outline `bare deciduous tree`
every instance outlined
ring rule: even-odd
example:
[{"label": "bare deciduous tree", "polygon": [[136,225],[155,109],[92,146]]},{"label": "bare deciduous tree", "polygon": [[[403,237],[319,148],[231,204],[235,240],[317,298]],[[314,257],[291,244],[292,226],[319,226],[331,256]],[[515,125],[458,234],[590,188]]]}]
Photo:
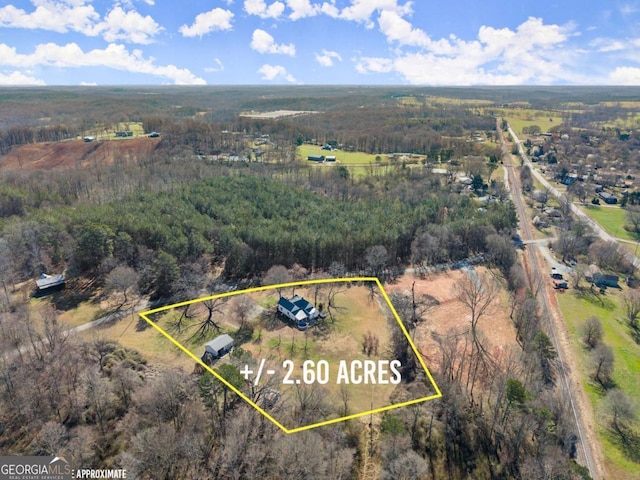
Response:
[{"label": "bare deciduous tree", "polygon": [[606,402],[607,410],[611,417],[611,425],[618,434],[625,438],[626,438],[629,424],[636,420],[636,416],[637,406],[633,400],[623,391],[617,388],[614,388],[607,393]]},{"label": "bare deciduous tree", "polygon": [[388,253],[386,248],[381,245],[375,245],[366,249],[365,256],[366,268],[368,274],[377,277],[381,277],[388,260]]},{"label": "bare deciduous tree", "polygon": [[498,287],[495,281],[486,273],[478,275],[475,271],[471,271],[455,283],[454,290],[457,299],[469,308],[470,316],[471,349],[470,356],[470,362],[467,373],[466,385],[473,401],[473,393],[478,374],[482,371],[486,371],[492,362],[491,355],[483,343],[478,327],[479,321],[489,313],[498,292]]},{"label": "bare deciduous tree", "polygon": [[640,314],[640,291],[633,289],[631,289],[626,291],[623,295],[623,299],[625,308],[625,314],[628,322],[631,327],[638,330],[638,317]]},{"label": "bare deciduous tree", "polygon": [[254,301],[247,295],[240,295],[233,300],[232,311],[233,314],[237,319],[239,323],[239,330],[244,328],[251,312],[254,309],[255,305]]},{"label": "bare deciduous tree", "polygon": [[190,337],[191,339],[198,338],[204,338],[211,329],[217,332],[221,332],[221,327],[215,319],[213,314],[223,314],[223,310],[222,307],[228,302],[228,297],[208,299],[202,302],[207,311],[207,316],[204,320],[194,325],[200,325],[194,334]]},{"label": "bare deciduous tree", "polygon": [[582,338],[584,342],[588,347],[592,349],[597,347],[602,340],[603,334],[603,328],[601,322],[599,318],[595,316],[590,316],[584,322],[581,327]]},{"label": "bare deciduous tree", "polygon": [[[285,266],[281,265],[274,265],[269,268],[261,280],[264,285],[277,285],[287,283],[292,281],[292,277],[290,272]],[[282,296],[282,288],[280,287],[276,289],[279,295]]]},{"label": "bare deciduous tree", "polygon": [[613,350],[607,345],[601,342],[593,351],[591,355],[591,363],[593,372],[592,377],[601,384],[605,385],[609,382],[614,369],[614,357]]},{"label": "bare deciduous tree", "polygon": [[107,276],[105,280],[105,292],[118,294],[120,297],[116,310],[119,310],[125,306],[129,300],[129,296],[136,293],[138,288],[139,275],[130,267],[125,265],[121,265],[114,268]]}]

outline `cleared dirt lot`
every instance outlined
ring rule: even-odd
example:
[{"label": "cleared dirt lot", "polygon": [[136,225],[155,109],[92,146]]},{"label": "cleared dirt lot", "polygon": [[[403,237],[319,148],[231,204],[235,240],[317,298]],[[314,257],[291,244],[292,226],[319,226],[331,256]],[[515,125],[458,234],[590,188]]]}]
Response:
[{"label": "cleared dirt lot", "polygon": [[109,165],[117,161],[129,161],[136,162],[147,158],[158,146],[159,138],[138,137],[129,139],[86,142],[82,140],[73,140],[51,143],[36,143],[16,146],[7,154],[0,157],[0,169],[7,170],[47,170],[55,168],[69,168],[86,167],[95,163]]},{"label": "cleared dirt lot", "polygon": [[[456,297],[454,289],[455,283],[466,275],[463,270],[454,270],[430,276],[422,279],[410,273],[401,276],[396,283],[384,286],[388,292],[396,292],[410,294],[414,282],[416,295],[429,294],[441,302],[427,313],[425,322],[416,329],[415,340],[416,345],[422,354],[426,356],[427,366],[436,365],[440,358],[438,345],[433,338],[434,333],[444,335],[452,329],[463,329],[470,326],[470,318],[469,309],[460,301]],[[507,293],[502,289],[489,309],[489,313],[479,321],[479,327],[488,339],[493,355],[501,356],[517,345],[515,338],[515,329],[509,317]],[[475,269],[480,274],[486,271],[483,267]]]}]

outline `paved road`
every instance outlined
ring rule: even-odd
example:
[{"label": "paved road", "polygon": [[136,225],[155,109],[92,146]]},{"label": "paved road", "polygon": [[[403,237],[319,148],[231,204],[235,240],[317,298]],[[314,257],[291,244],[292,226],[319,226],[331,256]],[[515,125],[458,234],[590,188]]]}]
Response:
[{"label": "paved road", "polygon": [[[519,139],[510,126],[508,130],[517,147],[519,155],[524,165],[528,165],[534,177],[558,199],[565,196],[556,188],[535,168],[525,152]],[[579,207],[573,203],[569,203],[573,214],[590,226],[593,231],[603,240],[608,241],[614,241],[620,243],[618,239],[612,236],[608,233],[594,220]],[[624,249],[626,258],[637,268],[640,268],[640,260],[637,256],[625,249]]]},{"label": "paved road", "polygon": [[[537,297],[541,309],[542,319],[546,321],[545,328],[552,341],[557,352],[556,364],[559,377],[558,387],[561,391],[563,399],[568,397],[578,436],[577,455],[578,462],[587,467],[591,476],[594,480],[599,478],[592,452],[585,430],[581,413],[576,405],[575,392],[577,387],[573,383],[568,373],[565,361],[564,345],[558,340],[559,334],[554,323],[553,311],[551,307],[546,285],[550,281],[549,274],[541,266],[536,251],[539,246],[534,240],[533,229],[522,199],[520,181],[517,169],[513,162],[510,152],[505,143],[501,128],[501,120],[497,119],[497,129],[501,146],[503,163],[508,174],[511,196],[519,216],[520,233],[524,243],[529,242],[533,244],[526,249],[528,281],[532,291],[537,292]],[[512,137],[517,143],[519,151],[526,163],[526,158],[518,139],[510,126],[509,131]],[[561,194],[539,175],[535,175],[540,182],[552,191]],[[537,173],[529,164],[532,172]]]}]

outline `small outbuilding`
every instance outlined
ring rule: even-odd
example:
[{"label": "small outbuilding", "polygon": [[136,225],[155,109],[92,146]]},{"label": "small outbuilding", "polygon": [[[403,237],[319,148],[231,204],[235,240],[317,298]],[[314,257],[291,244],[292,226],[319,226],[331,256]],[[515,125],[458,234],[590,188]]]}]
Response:
[{"label": "small outbuilding", "polygon": [[599,192],[598,195],[608,204],[617,204],[618,200],[616,196],[610,193],[606,192]]},{"label": "small outbuilding", "polygon": [[619,281],[619,277],[615,275],[603,274],[598,274],[593,276],[593,283],[597,286],[601,288],[606,287],[615,287],[613,288],[619,287],[618,283]]},{"label": "small outbuilding", "polygon": [[206,343],[205,346],[205,356],[210,355],[214,359],[220,358],[231,351],[234,345],[234,341],[232,337],[227,334],[223,334]]},{"label": "small outbuilding", "polygon": [[41,294],[52,292],[56,290],[64,288],[66,281],[65,274],[50,275],[42,273],[36,281],[37,292]]}]

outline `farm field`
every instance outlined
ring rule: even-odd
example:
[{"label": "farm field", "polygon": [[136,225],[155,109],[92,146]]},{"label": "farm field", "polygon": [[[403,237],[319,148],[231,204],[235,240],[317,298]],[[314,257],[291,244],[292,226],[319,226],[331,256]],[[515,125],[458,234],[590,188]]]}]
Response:
[{"label": "farm field", "polygon": [[424,105],[429,106],[457,105],[462,106],[468,106],[472,107],[477,106],[486,106],[494,104],[494,102],[490,100],[465,98],[458,98],[442,96],[426,95],[422,96],[402,96],[398,98],[400,105],[409,106],[420,106]]},{"label": "farm field", "polygon": [[533,125],[539,126],[542,132],[549,131],[552,127],[557,126],[562,124],[562,118],[560,112],[556,111],[551,111],[532,109],[527,109],[512,108],[508,109],[496,109],[494,113],[505,118],[518,134],[523,134],[523,127],[529,127]]},{"label": "farm field", "polygon": [[557,296],[558,302],[562,311],[572,343],[572,348],[580,354],[576,356],[579,362],[582,382],[593,407],[595,418],[601,419],[596,426],[602,443],[606,469],[611,478],[640,479],[640,473],[637,469],[637,457],[635,462],[629,458],[630,451],[623,448],[608,426],[608,411],[602,387],[590,378],[591,370],[589,353],[581,338],[580,328],[585,319],[591,316],[596,316],[600,319],[604,331],[603,342],[612,348],[614,355],[614,364],[613,383],[633,398],[637,399],[640,395],[640,378],[637,374],[640,370],[640,345],[634,342],[627,326],[622,317],[624,308],[621,296],[622,292],[609,289],[606,295],[599,297],[587,290],[581,294],[571,291]]}]

